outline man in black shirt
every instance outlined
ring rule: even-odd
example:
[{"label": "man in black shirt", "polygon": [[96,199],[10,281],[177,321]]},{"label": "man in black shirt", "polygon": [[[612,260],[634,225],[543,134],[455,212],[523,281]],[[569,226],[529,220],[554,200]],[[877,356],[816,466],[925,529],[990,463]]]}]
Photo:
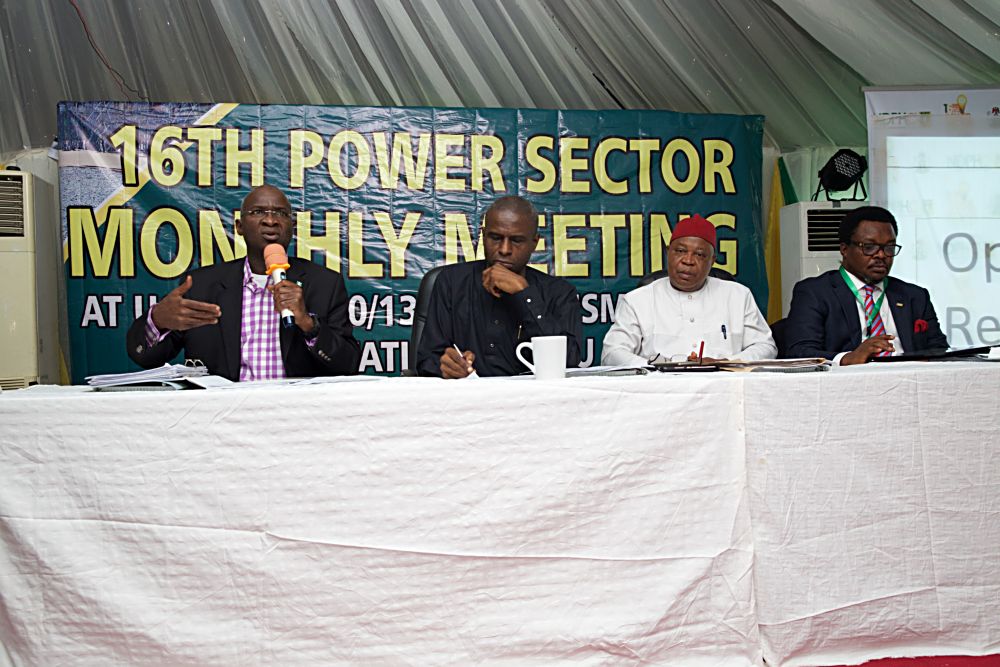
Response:
[{"label": "man in black shirt", "polygon": [[486,260],[448,266],[435,281],[424,331],[417,354],[417,369],[420,375],[463,379],[474,371],[481,376],[515,375],[528,369],[515,357],[516,345],[534,336],[563,335],[567,337],[567,368],[579,365],[582,334],[580,309],[575,288],[565,280],[547,275],[526,266],[538,242],[538,217],[533,206],[520,196],[505,196],[495,201],[485,215],[484,239]]}]

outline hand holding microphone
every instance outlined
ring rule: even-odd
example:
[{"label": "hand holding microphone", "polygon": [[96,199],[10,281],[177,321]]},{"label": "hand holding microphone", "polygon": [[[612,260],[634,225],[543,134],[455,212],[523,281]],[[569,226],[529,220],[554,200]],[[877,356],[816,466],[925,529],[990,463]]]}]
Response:
[{"label": "hand holding microphone", "polygon": [[[295,326],[296,315],[290,306],[298,306],[298,310],[305,312],[300,286],[291,283],[279,289],[278,285],[286,280],[286,271],[289,267],[286,251],[279,243],[267,244],[263,251],[266,273],[271,276],[272,282],[271,290],[275,297],[276,307],[280,306],[281,321],[283,328],[290,328]],[[294,290],[287,289],[290,285]]]}]

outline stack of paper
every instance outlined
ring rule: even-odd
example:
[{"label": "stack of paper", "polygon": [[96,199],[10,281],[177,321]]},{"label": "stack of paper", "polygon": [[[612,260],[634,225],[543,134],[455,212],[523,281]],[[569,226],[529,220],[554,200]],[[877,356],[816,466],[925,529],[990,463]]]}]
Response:
[{"label": "stack of paper", "polygon": [[187,378],[207,376],[207,368],[202,365],[165,364],[161,367],[134,372],[124,373],[95,375],[86,378],[89,385],[95,387],[115,387],[119,386],[157,384],[167,386],[172,386],[170,382],[183,380]]},{"label": "stack of paper", "polygon": [[785,372],[822,371],[829,370],[832,363],[823,358],[794,358],[790,359],[772,359],[751,361],[733,360],[721,360],[711,362],[721,370],[739,372]]}]

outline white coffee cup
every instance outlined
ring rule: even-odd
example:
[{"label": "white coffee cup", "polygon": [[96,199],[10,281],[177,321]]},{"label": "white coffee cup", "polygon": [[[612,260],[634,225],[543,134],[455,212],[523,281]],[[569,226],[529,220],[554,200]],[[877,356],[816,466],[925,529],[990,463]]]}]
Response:
[{"label": "white coffee cup", "polygon": [[[515,353],[519,360],[532,371],[537,379],[545,380],[565,378],[567,342],[566,336],[559,335],[557,336],[548,336],[532,337],[530,342],[523,342],[517,346]],[[534,364],[529,363],[522,355],[522,351],[526,347],[532,349]]]}]

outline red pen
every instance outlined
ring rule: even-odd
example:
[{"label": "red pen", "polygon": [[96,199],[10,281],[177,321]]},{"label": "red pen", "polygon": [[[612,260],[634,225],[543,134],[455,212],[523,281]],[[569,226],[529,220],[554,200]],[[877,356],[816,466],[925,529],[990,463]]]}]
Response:
[{"label": "red pen", "polygon": [[702,340],[700,344],[699,354],[699,358],[698,360],[700,365],[702,364],[704,348],[705,344]]}]

